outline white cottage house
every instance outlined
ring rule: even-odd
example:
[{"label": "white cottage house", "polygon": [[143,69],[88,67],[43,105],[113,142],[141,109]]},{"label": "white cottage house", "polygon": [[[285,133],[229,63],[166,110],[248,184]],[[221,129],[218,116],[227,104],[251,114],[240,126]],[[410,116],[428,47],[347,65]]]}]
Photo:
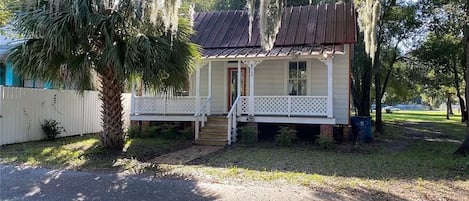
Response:
[{"label": "white cottage house", "polygon": [[273,49],[269,51],[263,51],[260,47],[260,40],[257,17],[255,20],[251,39],[249,39],[247,11],[196,12],[194,28],[196,32],[192,40],[203,48],[203,62],[191,76],[188,96],[157,97],[147,96],[132,96],[131,121],[186,121],[193,122],[196,142],[200,144],[221,145],[230,144],[236,140],[236,129],[239,122],[250,122],[254,127],[257,123],[300,124],[312,124],[321,126],[321,132],[327,132],[331,134],[333,125],[348,125],[350,116],[350,74],[353,46],[357,39],[356,12],[351,4],[325,4],[319,5],[287,8],[283,14],[282,24]]}]

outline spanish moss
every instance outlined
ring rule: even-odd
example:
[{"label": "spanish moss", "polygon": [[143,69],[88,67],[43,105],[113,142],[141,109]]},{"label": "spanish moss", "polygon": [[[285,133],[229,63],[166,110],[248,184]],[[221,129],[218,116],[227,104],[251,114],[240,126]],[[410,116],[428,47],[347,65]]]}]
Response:
[{"label": "spanish moss", "polygon": [[377,49],[377,36],[378,28],[377,24],[379,19],[380,9],[380,4],[379,0],[367,0],[364,2],[360,2],[358,10],[360,14],[359,17],[359,25],[360,29],[364,34],[365,50],[368,55],[371,59],[374,64],[375,53]]},{"label": "spanish moss", "polygon": [[247,0],[246,4],[245,8],[246,7],[248,11],[249,21],[249,36],[248,41],[250,42],[252,37],[253,21],[254,21],[255,11],[255,0]]}]

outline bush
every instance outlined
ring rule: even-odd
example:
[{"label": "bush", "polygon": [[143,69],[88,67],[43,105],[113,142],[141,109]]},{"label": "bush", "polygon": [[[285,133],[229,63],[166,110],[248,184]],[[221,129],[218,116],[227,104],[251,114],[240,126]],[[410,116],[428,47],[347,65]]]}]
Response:
[{"label": "bush", "polygon": [[193,134],[191,128],[187,128],[182,130],[177,130],[176,126],[172,124],[162,124],[164,125],[156,126],[152,126],[144,128],[140,128],[140,126],[131,126],[127,131],[127,136],[132,139],[133,138],[151,138],[160,137],[164,139],[177,140],[184,140],[193,139]]},{"label": "bush", "polygon": [[42,124],[41,125],[43,132],[48,140],[52,140],[54,139],[63,132],[65,132],[65,129],[59,125],[61,124],[55,120],[51,120],[53,119],[49,120],[44,120]]},{"label": "bush", "polygon": [[143,130],[143,137],[147,137],[151,138],[159,136],[158,135],[159,131],[161,128],[157,126],[151,126]]},{"label": "bush", "polygon": [[317,141],[320,146],[321,147],[325,149],[332,149],[336,148],[336,144],[333,143],[335,142],[331,139],[323,135],[320,135],[320,136]]},{"label": "bush", "polygon": [[296,133],[297,133],[296,130],[286,127],[282,126],[277,132],[277,135],[275,136],[275,140],[278,145],[283,146],[291,146],[296,139],[297,138]]},{"label": "bush", "polygon": [[128,137],[132,139],[135,138],[139,137],[141,136],[141,132],[140,127],[135,125],[132,125],[128,128],[127,132],[126,132]]},{"label": "bush", "polygon": [[256,130],[254,127],[252,127],[248,126],[244,126],[239,128],[239,142],[242,144],[251,145],[258,141],[257,137]]},{"label": "bush", "polygon": [[179,138],[186,140],[190,140],[194,138],[193,131],[192,133],[192,128],[190,128],[192,127],[186,128],[182,130],[179,130],[180,135],[177,135],[181,137]]},{"label": "bush", "polygon": [[178,138],[177,131],[175,128],[175,125],[169,124],[164,124],[161,128],[161,136],[165,139],[176,139]]}]

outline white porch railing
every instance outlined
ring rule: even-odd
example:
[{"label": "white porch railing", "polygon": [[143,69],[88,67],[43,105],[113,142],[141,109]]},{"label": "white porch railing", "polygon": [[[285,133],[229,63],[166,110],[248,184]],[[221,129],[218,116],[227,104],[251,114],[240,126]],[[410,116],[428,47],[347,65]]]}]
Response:
[{"label": "white porch railing", "polygon": [[[327,116],[327,96],[254,96],[254,108],[253,115],[270,115],[303,116]],[[238,106],[241,114],[249,114],[249,96],[242,96]]]},{"label": "white porch railing", "polygon": [[[195,127],[195,139],[198,139],[199,137],[200,127],[199,122],[201,122],[201,127],[205,127],[206,115],[210,113],[210,108],[211,97],[208,97],[206,101],[202,104],[200,108],[194,115],[195,118],[196,116]],[[200,121],[199,117],[200,118],[201,116],[202,120]]]},{"label": "white porch railing", "polygon": [[230,145],[232,141],[235,141],[236,143],[237,129],[237,116],[239,116],[239,102],[241,98],[241,96],[238,96],[235,101],[234,101],[230,110],[227,116],[228,120],[228,128],[227,135],[228,145]]},{"label": "white porch railing", "polygon": [[[132,96],[132,109],[131,113],[134,114],[164,114],[162,115],[169,114],[196,114],[196,96],[187,96],[171,97],[167,98],[163,97],[145,96]],[[201,101],[205,101],[207,97],[201,97]]]}]

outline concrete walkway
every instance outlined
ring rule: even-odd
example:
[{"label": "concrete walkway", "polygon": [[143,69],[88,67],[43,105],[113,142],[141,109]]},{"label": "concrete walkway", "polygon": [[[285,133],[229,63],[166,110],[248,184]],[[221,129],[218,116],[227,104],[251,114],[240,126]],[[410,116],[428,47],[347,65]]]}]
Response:
[{"label": "concrete walkway", "polygon": [[140,201],[149,200],[160,200],[164,201],[181,200],[234,200],[283,200],[315,200],[313,193],[307,189],[298,187],[277,187],[253,185],[232,185],[185,180],[160,179],[141,175],[125,175],[121,173],[104,173],[73,171],[41,168],[23,167],[7,165],[0,165],[0,200],[37,200],[41,201],[68,200],[104,200],[108,201],[117,200],[136,200]]},{"label": "concrete walkway", "polygon": [[223,146],[204,146],[194,145],[194,146],[181,150],[163,155],[162,155],[151,160],[152,163],[178,165],[185,164],[195,159],[202,157],[220,150],[224,148]]}]

